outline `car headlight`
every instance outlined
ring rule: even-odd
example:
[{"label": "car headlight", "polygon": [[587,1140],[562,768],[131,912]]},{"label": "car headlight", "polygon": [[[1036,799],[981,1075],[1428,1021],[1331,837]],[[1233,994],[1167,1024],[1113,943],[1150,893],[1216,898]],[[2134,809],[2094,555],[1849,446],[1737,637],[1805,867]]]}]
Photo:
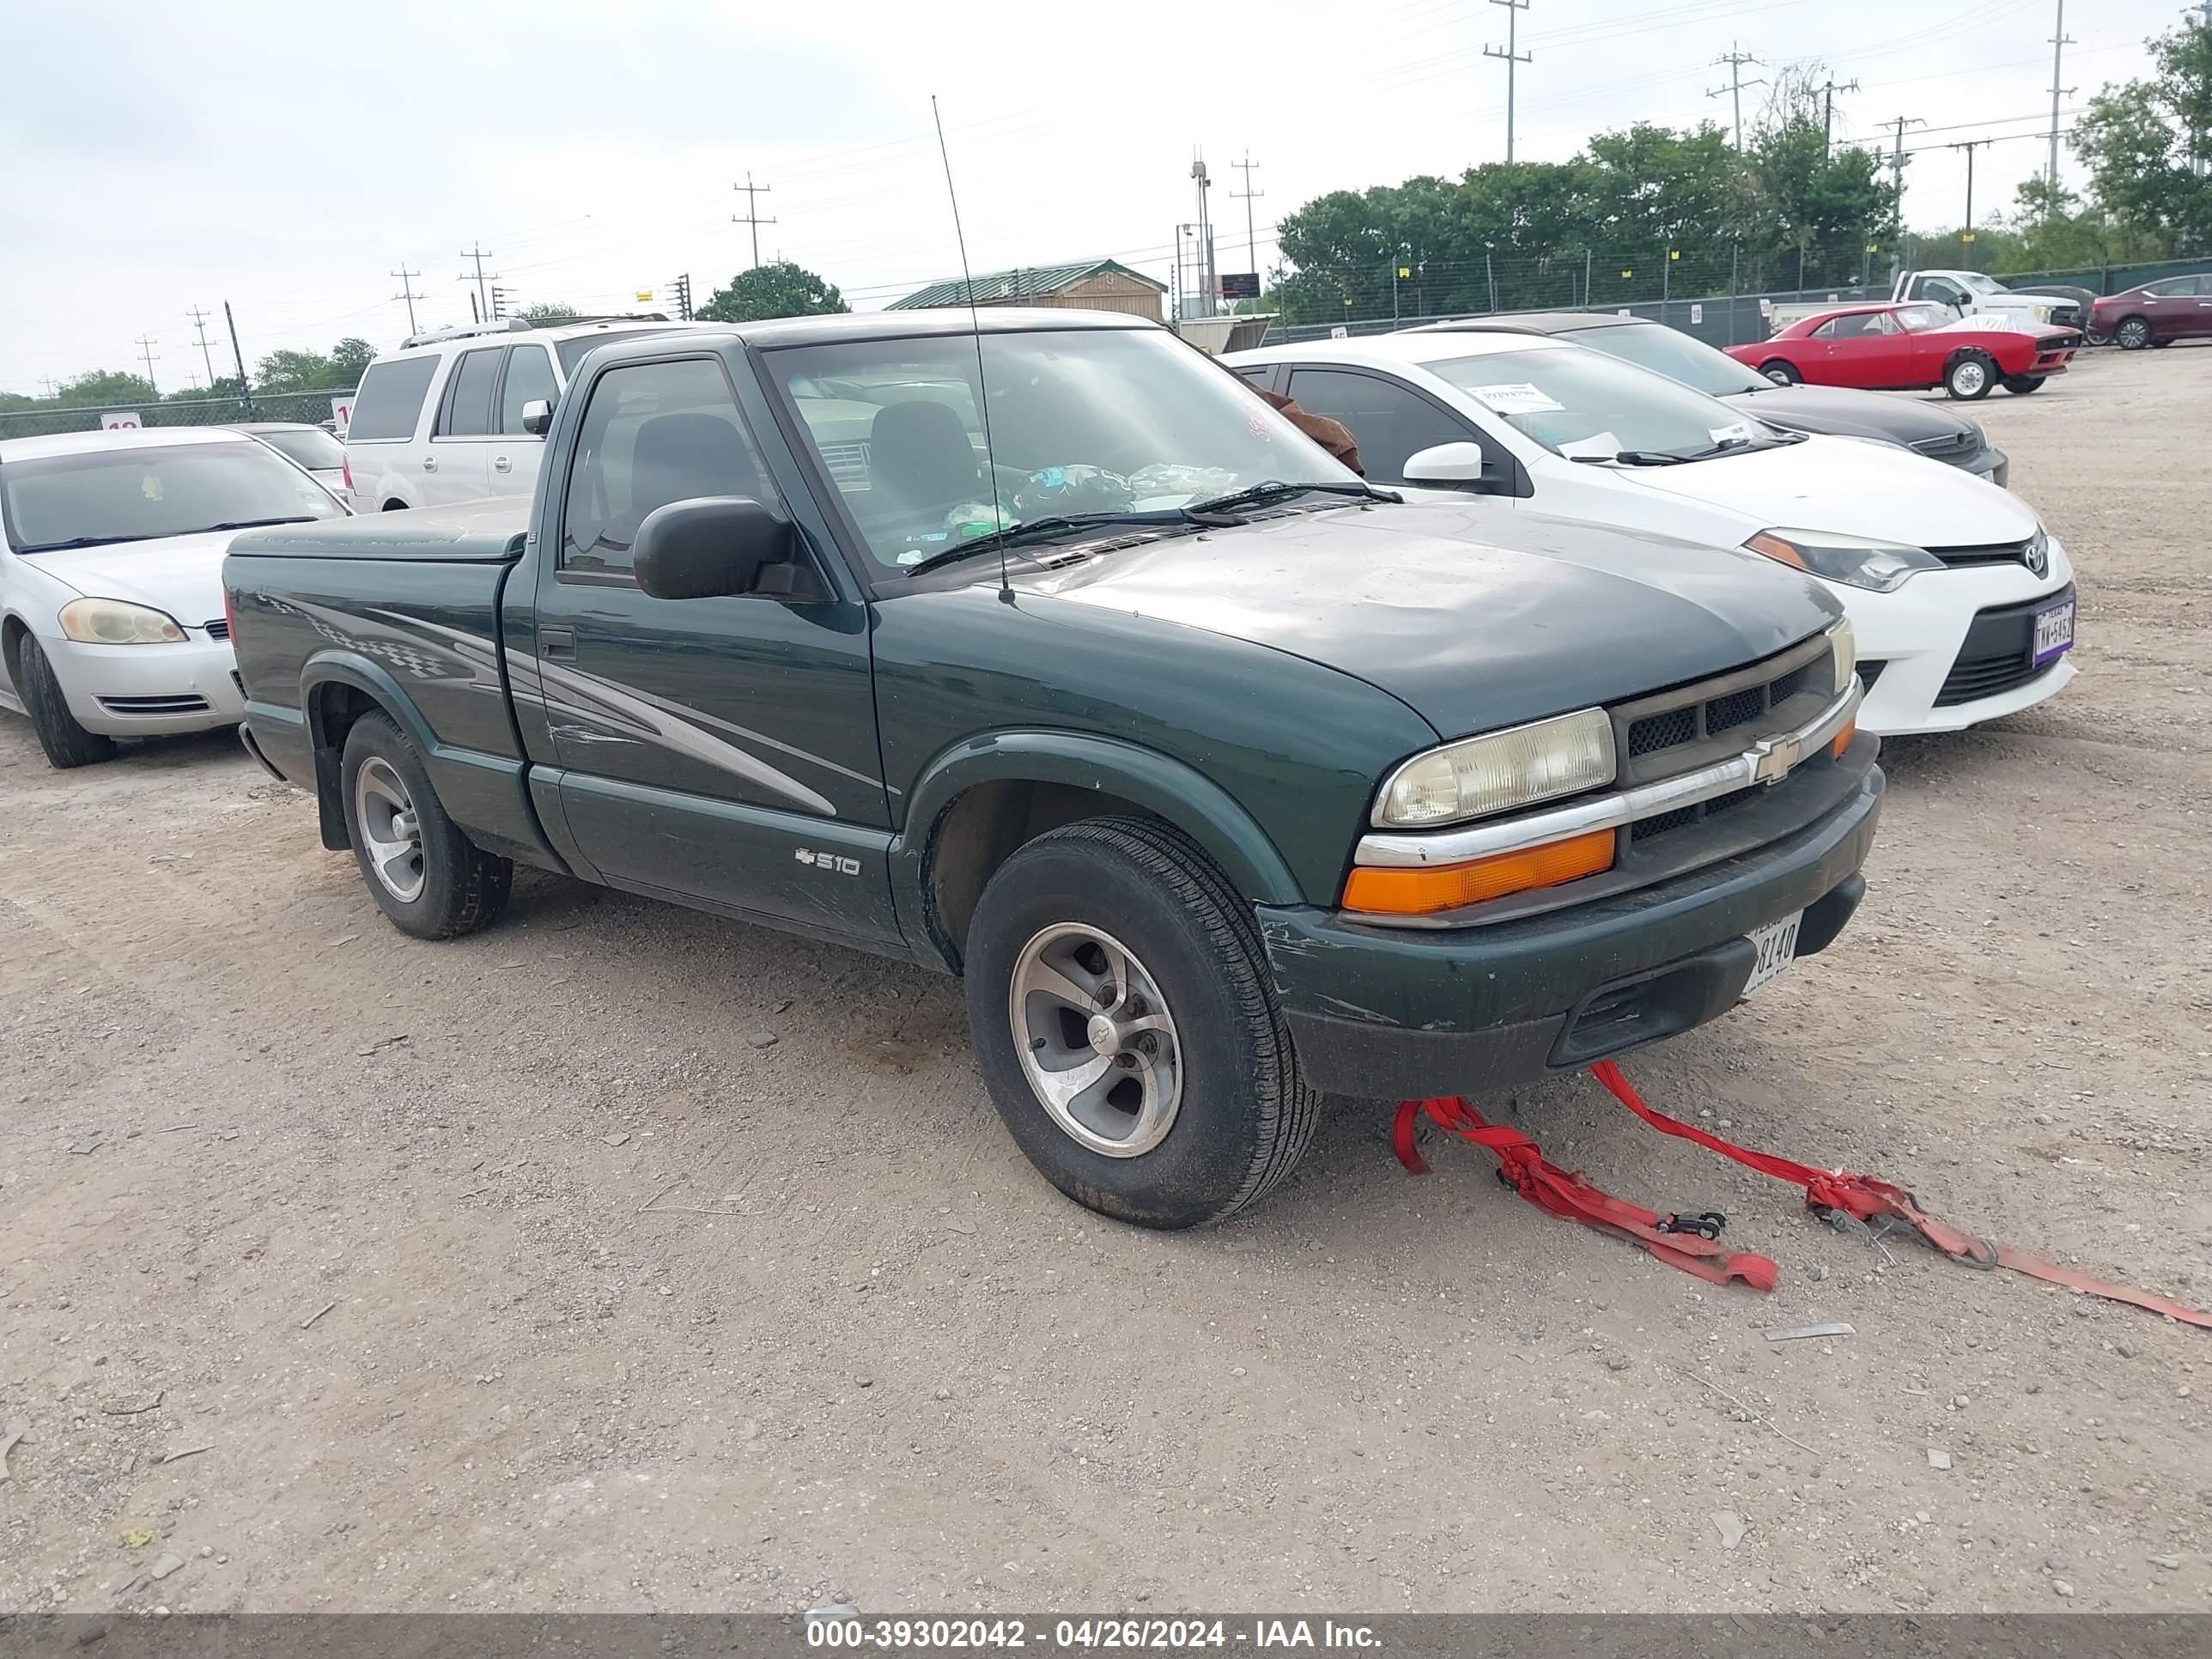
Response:
[{"label": "car headlight", "polygon": [[1857,659],[1854,628],[1847,617],[1836,622],[1828,631],[1832,672],[1832,694],[1839,697],[1849,688],[1855,676]]},{"label": "car headlight", "polygon": [[58,617],[64,637],[78,642],[112,645],[183,642],[187,635],[173,618],[156,609],[119,600],[95,598],[75,599],[62,608]]},{"label": "car headlight", "polygon": [[1611,719],[1601,709],[1591,708],[1444,745],[1405,762],[1384,782],[1373,817],[1378,825],[1398,828],[1435,826],[1504,811],[1605,785],[1615,777],[1616,760]]},{"label": "car headlight", "polygon": [[1867,538],[1808,530],[1782,528],[1761,531],[1744,544],[1753,551],[1822,578],[1875,592],[1891,592],[1921,571],[1943,568],[1942,562],[1919,547]]}]

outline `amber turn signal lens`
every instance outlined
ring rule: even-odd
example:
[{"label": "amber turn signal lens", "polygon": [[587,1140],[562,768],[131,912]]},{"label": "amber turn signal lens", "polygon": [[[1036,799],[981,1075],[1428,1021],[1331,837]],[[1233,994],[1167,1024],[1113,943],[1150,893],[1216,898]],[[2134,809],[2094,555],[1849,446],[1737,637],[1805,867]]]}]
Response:
[{"label": "amber turn signal lens", "polygon": [[1790,543],[1767,532],[1762,532],[1747,539],[1745,544],[1747,548],[1801,570],[1808,569],[1804,558]]},{"label": "amber turn signal lens", "polygon": [[1520,891],[1561,884],[1610,869],[1614,862],[1616,833],[1607,829],[1527,849],[1447,866],[1413,868],[1358,867],[1346,884],[1343,903],[1347,910],[1372,915],[1425,915],[1455,909]]},{"label": "amber turn signal lens", "polygon": [[1856,722],[1852,721],[1845,726],[1834,739],[1832,747],[1832,756],[1839,762],[1849,748],[1856,735]]}]

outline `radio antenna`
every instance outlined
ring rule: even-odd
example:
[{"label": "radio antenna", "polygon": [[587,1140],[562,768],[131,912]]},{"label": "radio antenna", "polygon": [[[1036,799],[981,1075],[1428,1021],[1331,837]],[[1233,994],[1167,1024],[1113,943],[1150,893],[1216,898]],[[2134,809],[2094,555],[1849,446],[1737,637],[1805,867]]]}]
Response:
[{"label": "radio antenna", "polygon": [[963,289],[969,308],[977,365],[977,405],[981,422],[986,453],[987,487],[990,495],[994,534],[998,537],[1001,580],[999,596],[1002,603],[1014,603],[1009,580],[1005,525],[999,507],[994,450],[991,431],[979,310],[976,303],[950,160],[936,96],[933,93],[930,101],[951,209],[963,273]]}]

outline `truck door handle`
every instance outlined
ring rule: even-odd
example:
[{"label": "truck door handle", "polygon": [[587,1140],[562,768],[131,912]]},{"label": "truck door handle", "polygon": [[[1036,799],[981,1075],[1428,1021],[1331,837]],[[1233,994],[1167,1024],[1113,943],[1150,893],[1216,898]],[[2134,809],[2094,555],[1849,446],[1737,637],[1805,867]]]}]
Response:
[{"label": "truck door handle", "polygon": [[492,464],[495,471],[504,473],[511,471],[512,466],[510,459],[503,454],[495,458]]},{"label": "truck door handle", "polygon": [[422,469],[427,471],[434,471],[437,470],[438,464],[437,459],[434,456],[425,456],[422,461]]},{"label": "truck door handle", "polygon": [[541,627],[538,635],[543,656],[548,659],[574,660],[577,651],[577,636],[574,629],[565,627]]}]

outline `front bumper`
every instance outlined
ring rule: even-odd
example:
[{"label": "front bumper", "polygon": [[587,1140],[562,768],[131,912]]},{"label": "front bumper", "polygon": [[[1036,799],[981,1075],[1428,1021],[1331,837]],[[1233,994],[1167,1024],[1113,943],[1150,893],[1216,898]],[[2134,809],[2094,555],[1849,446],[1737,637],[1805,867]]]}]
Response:
[{"label": "front bumper", "polygon": [[2018,712],[2053,696],[2074,678],[2073,664],[2063,655],[2036,676],[1992,696],[1948,704],[1938,702],[1983,614],[2060,598],[2073,583],[2073,570],[2063,548],[2052,538],[2047,574],[2039,578],[2021,564],[1974,566],[1922,573],[1892,593],[1874,593],[1828,583],[1852,622],[1866,693],[1859,714],[1860,729],[1881,736],[1952,732]]},{"label": "front bumper", "polygon": [[1981,477],[2001,488],[2008,487],[2009,459],[2006,453],[1993,445],[1984,444],[1980,450],[1955,465],[1972,476]]},{"label": "front bumper", "polygon": [[244,717],[245,698],[237,679],[234,651],[228,641],[210,640],[201,630],[191,629],[182,643],[118,646],[94,645],[43,635],[40,641],[76,719],[88,730],[112,736],[141,736],[198,732],[239,723]]},{"label": "front bumper", "polygon": [[1320,1090],[1364,1097],[1401,1098],[1510,1086],[1555,1072],[1572,1070],[1701,1024],[1733,1007],[1755,963],[1749,932],[1803,909],[1797,954],[1814,954],[1841,932],[1864,891],[1858,872],[1872,842],[1884,785],[1880,769],[1869,767],[1856,792],[1809,826],[1760,848],[1656,884],[1575,908],[1486,927],[1424,931],[1370,926],[1317,908],[1261,907],[1257,913],[1273,978],[1307,1079]]}]

